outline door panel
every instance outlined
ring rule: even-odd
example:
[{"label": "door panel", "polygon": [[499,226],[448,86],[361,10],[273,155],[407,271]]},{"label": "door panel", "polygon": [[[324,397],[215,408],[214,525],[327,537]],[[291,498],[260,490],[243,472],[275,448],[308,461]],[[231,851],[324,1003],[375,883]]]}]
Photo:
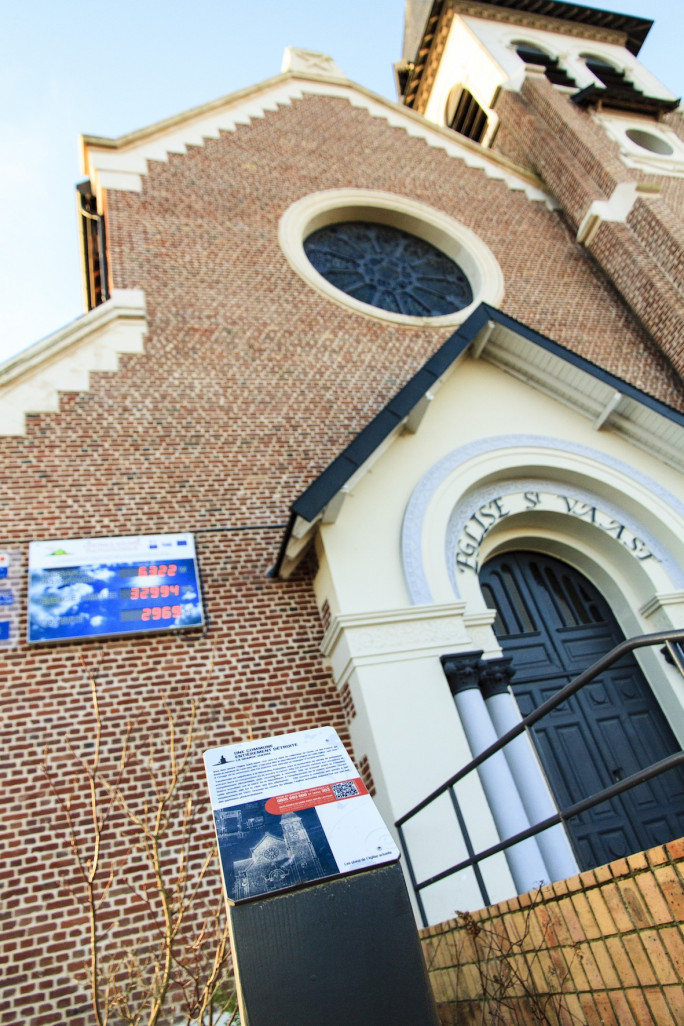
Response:
[{"label": "door panel", "polygon": [[[494,627],[505,655],[512,658],[516,673],[511,684],[522,714],[526,715],[625,638],[606,601],[586,578],[560,561],[533,553],[518,552],[496,557],[481,570],[480,579],[486,601],[499,613]],[[532,736],[558,806],[562,809],[679,750],[678,744],[634,657],[629,654],[532,728]],[[675,838],[684,832],[684,771],[679,768],[571,819],[567,827],[582,870]]]}]

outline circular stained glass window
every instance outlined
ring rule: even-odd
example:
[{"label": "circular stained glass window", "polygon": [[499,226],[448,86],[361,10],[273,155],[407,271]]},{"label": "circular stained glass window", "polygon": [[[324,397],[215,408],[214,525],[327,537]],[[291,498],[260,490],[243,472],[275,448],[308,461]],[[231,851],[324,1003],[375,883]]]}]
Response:
[{"label": "circular stained glass window", "polygon": [[421,317],[446,315],[464,308],[474,300],[471,285],[460,266],[448,256],[425,240],[390,225],[369,222],[351,221],[328,225],[313,232],[304,242],[304,250],[311,264],[329,283],[355,299],[381,309],[404,315]]}]

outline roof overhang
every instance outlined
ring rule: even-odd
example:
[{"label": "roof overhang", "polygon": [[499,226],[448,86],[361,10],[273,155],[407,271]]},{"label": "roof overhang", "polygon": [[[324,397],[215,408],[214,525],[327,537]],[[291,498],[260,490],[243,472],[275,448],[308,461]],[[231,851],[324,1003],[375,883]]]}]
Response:
[{"label": "roof overhang", "polygon": [[590,419],[596,430],[607,427],[620,436],[678,470],[684,471],[684,415],[607,371],[487,304],[483,303],[291,505],[289,520],[272,574],[288,578],[307,551],[320,524],[334,522],[348,492],[382,454],[399,433],[415,431],[435,391],[467,352],[472,358],[483,359]]},{"label": "roof overhang", "polygon": [[667,99],[645,95],[640,90],[600,86],[594,83],[588,86],[571,96],[572,102],[581,107],[595,107],[600,110],[602,108],[658,118],[677,109],[680,103],[679,99]]}]

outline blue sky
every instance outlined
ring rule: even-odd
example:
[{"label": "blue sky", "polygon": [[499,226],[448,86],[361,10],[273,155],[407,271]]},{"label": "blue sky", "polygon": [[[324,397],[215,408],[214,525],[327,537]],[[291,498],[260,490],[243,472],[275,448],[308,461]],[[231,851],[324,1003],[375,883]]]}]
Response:
[{"label": "blue sky", "polygon": [[[0,0],[0,97],[0,361],[63,326],[83,313],[74,186],[82,178],[77,144],[80,132],[114,137],[278,74],[285,45],[328,52],[347,76],[390,99],[395,99],[392,63],[401,56],[404,0],[262,0],[259,4],[236,0],[122,0],[109,3],[63,0]],[[684,95],[684,68],[681,56],[684,5],[678,0],[605,0],[598,7],[652,18],[656,22],[641,53],[642,62],[679,96]]]}]

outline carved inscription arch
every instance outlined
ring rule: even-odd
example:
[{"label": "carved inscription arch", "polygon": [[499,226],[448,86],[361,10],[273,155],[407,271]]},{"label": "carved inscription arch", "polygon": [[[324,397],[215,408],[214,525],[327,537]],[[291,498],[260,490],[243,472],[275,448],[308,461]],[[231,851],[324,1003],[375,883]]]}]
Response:
[{"label": "carved inscription arch", "polygon": [[[534,435],[516,434],[477,439],[445,454],[424,473],[414,488],[406,508],[402,527],[401,548],[404,576],[412,604],[423,605],[475,595],[481,546],[491,531],[511,517],[529,541],[535,515],[540,514],[540,526],[551,514],[559,541],[565,534],[570,548],[591,544],[591,531],[598,546],[602,535],[616,556],[618,546],[635,568],[643,568],[654,592],[684,589],[684,559],[678,558],[680,539],[684,534],[672,525],[684,522],[684,502],[661,483],[628,463],[570,440]],[[511,469],[511,476],[506,478],[506,463]],[[564,471],[559,474],[559,453]],[[526,476],[524,467],[535,468]]]},{"label": "carved inscription arch", "polygon": [[646,541],[637,535],[632,527],[614,513],[601,507],[600,501],[591,501],[572,492],[531,488],[508,492],[487,500],[474,510],[459,533],[455,549],[456,573],[477,573],[479,569],[479,552],[481,544],[491,529],[510,515],[534,511],[559,513],[582,520],[593,525],[618,541],[640,562],[650,559],[660,561]]}]

